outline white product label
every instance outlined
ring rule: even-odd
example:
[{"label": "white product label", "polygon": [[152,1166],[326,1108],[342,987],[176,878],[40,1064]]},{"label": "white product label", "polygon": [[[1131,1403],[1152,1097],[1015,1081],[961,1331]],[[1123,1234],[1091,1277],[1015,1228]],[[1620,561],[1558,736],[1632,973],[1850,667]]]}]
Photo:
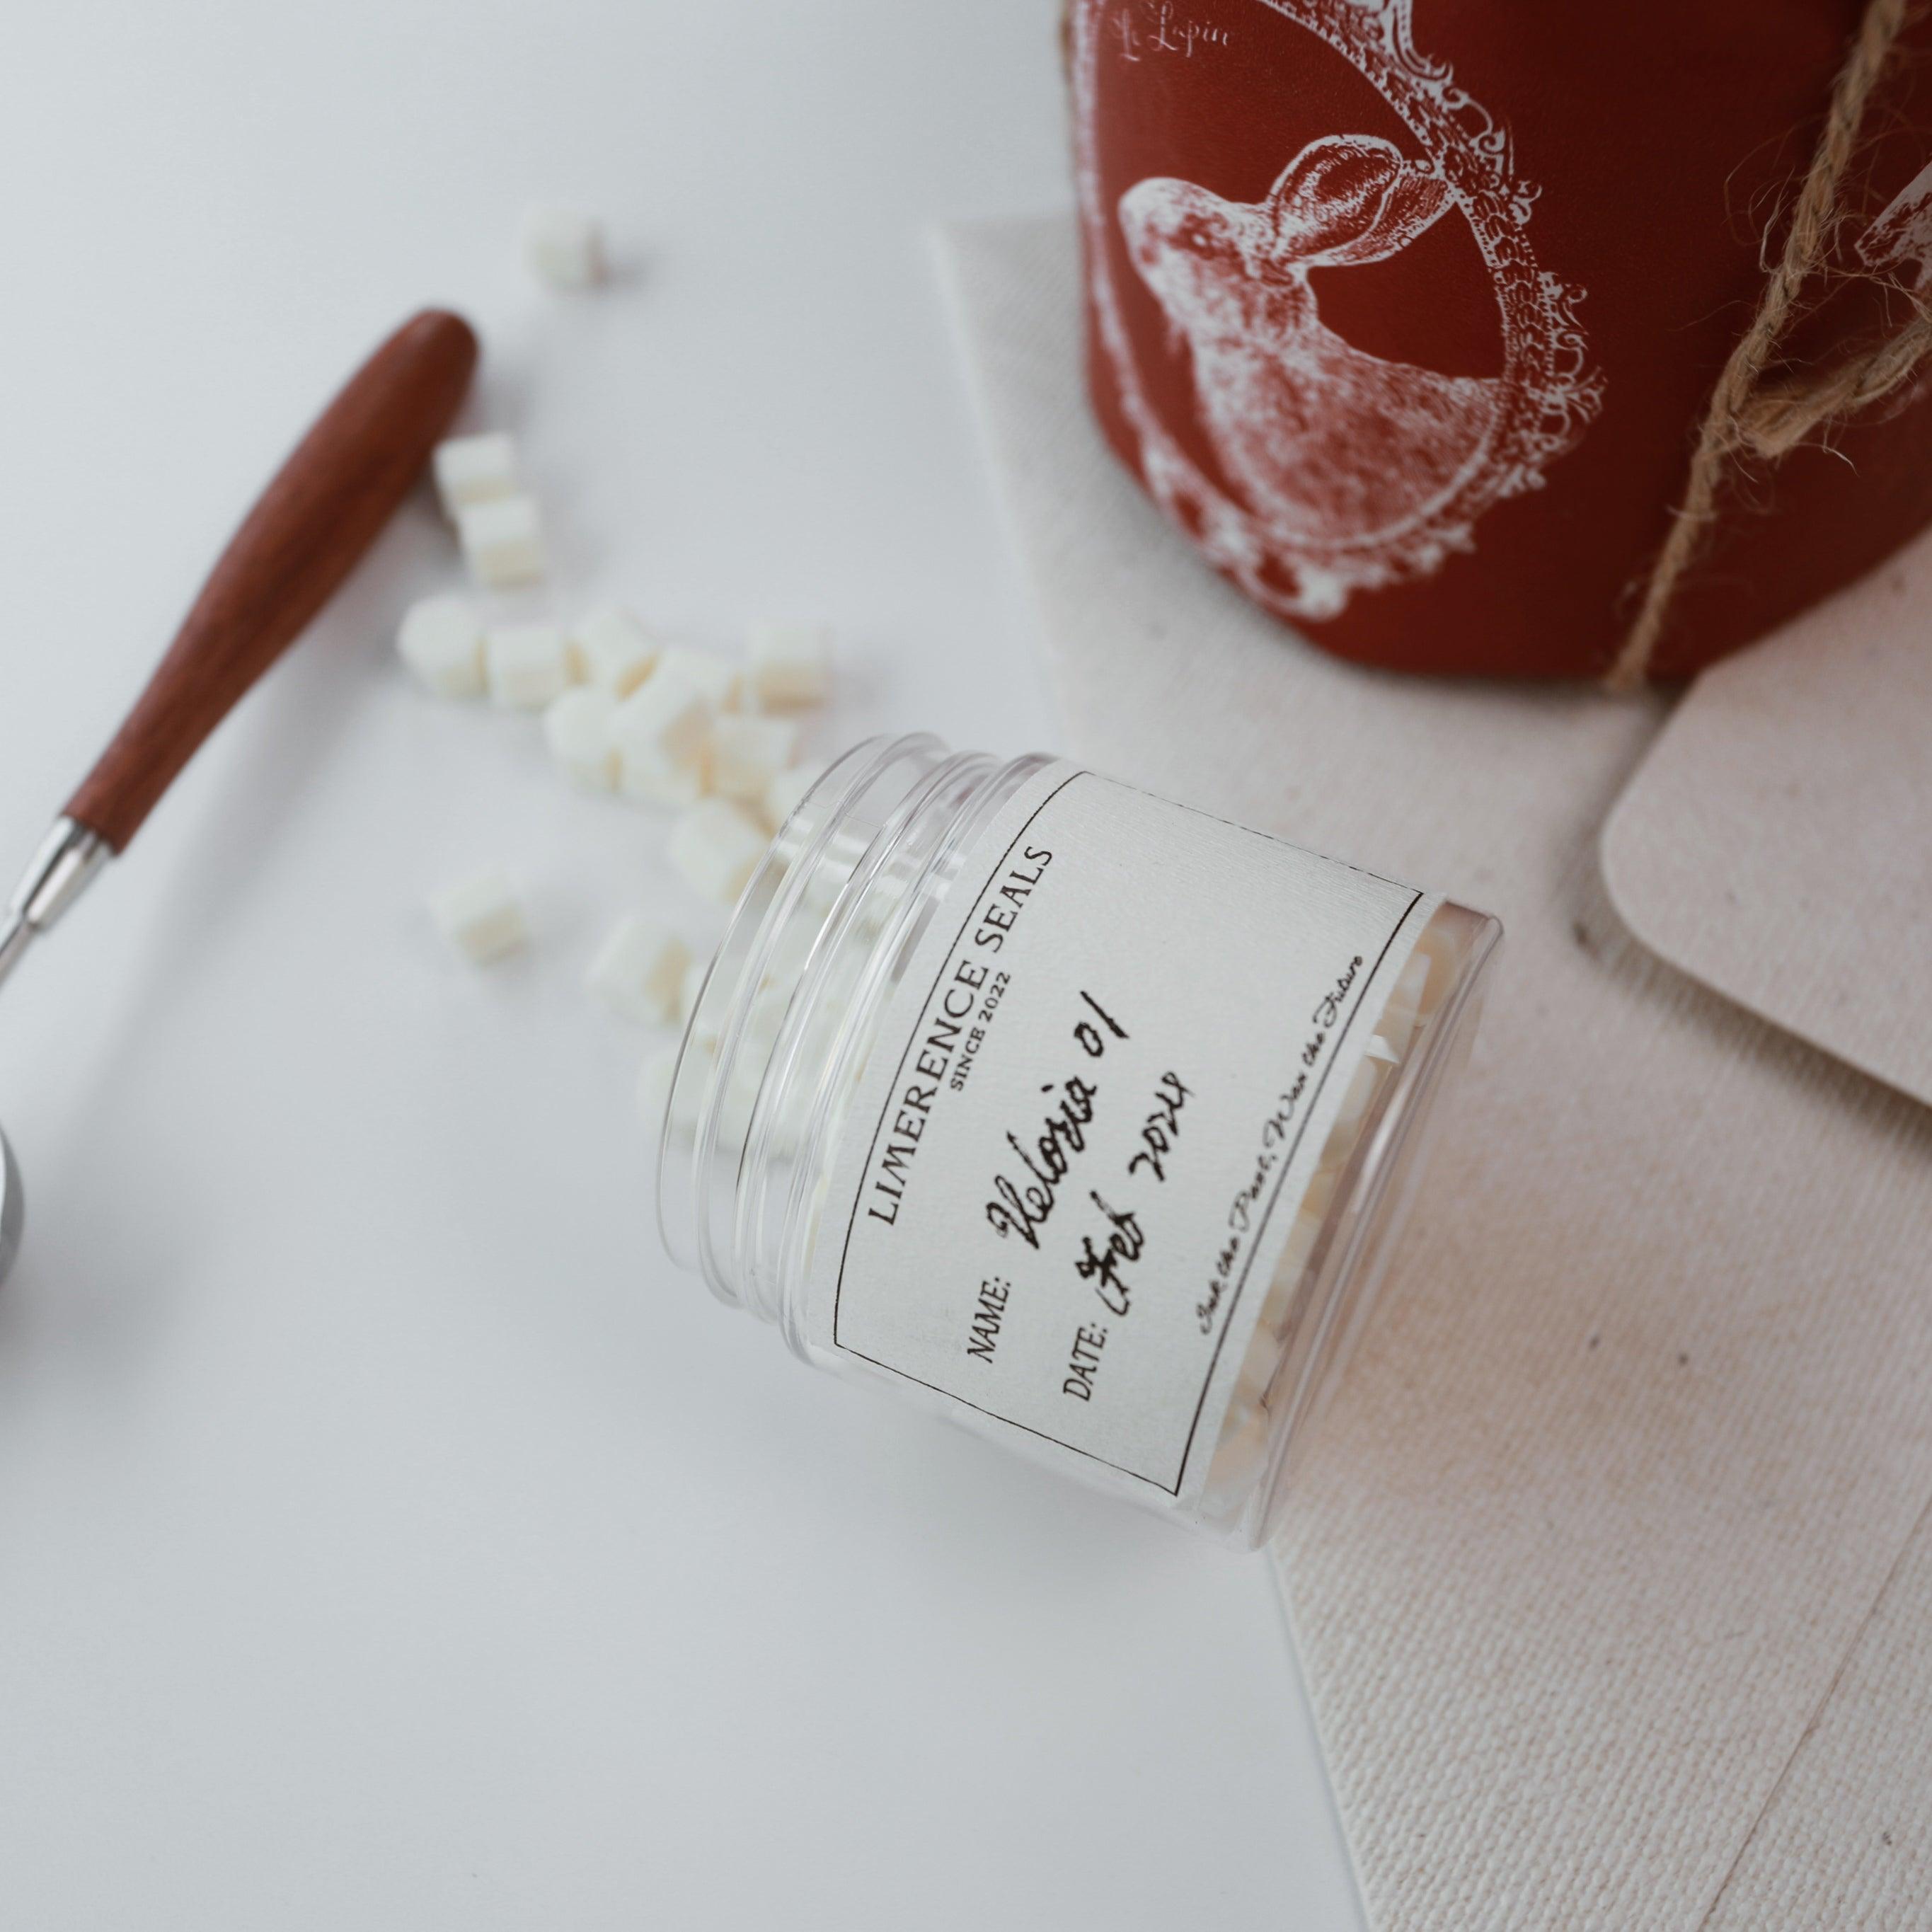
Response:
[{"label": "white product label", "polygon": [[1198,1492],[1274,1269],[1383,999],[1439,900],[1061,764],[1030,780],[970,855],[892,997],[835,1167],[808,1303],[808,1337],[924,1385],[1090,1469],[1097,1462],[1184,1502]]}]

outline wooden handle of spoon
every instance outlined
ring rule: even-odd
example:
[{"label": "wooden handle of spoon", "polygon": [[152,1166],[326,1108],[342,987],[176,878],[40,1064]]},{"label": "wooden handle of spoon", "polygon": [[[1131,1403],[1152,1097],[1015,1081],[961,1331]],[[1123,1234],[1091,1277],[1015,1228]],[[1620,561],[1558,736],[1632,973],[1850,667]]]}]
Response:
[{"label": "wooden handle of spoon", "polygon": [[373,542],[418,477],[463,398],[478,357],[476,335],[457,314],[430,309],[414,316],[377,349],[331,403],[263,492],[217,562],[166,655],[114,739],[67,806],[66,815],[121,852],[206,736],[310,622]]}]

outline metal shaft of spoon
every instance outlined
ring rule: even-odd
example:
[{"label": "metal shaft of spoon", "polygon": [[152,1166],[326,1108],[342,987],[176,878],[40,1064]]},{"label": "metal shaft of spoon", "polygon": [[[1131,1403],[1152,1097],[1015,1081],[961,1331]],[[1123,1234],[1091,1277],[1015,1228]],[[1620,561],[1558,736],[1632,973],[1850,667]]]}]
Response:
[{"label": "metal shaft of spoon", "polygon": [[35,938],[50,928],[76,900],[112,853],[106,842],[96,833],[68,817],[56,820],[10,898],[4,924],[0,924],[0,984],[3,982]]},{"label": "metal shaft of spoon", "polygon": [[24,955],[34,935],[33,928],[19,916],[10,914],[4,926],[0,926],[0,982],[4,982],[21,956]]}]

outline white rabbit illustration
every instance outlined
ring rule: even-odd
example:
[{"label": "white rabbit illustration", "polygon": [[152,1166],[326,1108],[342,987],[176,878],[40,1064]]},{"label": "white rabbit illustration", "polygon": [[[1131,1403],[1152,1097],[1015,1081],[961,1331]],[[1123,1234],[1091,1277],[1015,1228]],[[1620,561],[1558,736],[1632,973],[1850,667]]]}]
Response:
[{"label": "white rabbit illustration", "polygon": [[1189,344],[1202,422],[1226,476],[1278,534],[1326,543],[1368,537],[1414,514],[1444,494],[1481,450],[1497,412],[1498,385],[1494,380],[1454,376],[1364,353],[1322,323],[1309,272],[1388,259],[1427,230],[1450,205],[1448,187],[1379,137],[1343,134],[1313,140],[1296,156],[1261,202],[1232,202],[1192,183],[1168,177],[1143,179],[1120,198],[1118,218],[1136,270]]}]

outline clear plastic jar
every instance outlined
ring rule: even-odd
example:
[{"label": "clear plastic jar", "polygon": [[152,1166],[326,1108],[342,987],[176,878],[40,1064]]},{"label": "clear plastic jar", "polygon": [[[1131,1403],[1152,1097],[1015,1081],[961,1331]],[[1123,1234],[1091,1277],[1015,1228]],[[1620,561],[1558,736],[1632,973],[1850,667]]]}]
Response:
[{"label": "clear plastic jar", "polygon": [[1249,1549],[1273,1533],[1306,1431],[1359,1332],[1416,1176],[1436,1096],[1472,1036],[1479,984],[1501,934],[1494,919],[1036,755],[1005,763],[918,736],[862,744],[832,767],[787,821],[740,900],[686,1029],[661,1144],[658,1205],[668,1246],[724,1300],[776,1325],[804,1359],[856,1380],[884,1383],[977,1431]]}]

